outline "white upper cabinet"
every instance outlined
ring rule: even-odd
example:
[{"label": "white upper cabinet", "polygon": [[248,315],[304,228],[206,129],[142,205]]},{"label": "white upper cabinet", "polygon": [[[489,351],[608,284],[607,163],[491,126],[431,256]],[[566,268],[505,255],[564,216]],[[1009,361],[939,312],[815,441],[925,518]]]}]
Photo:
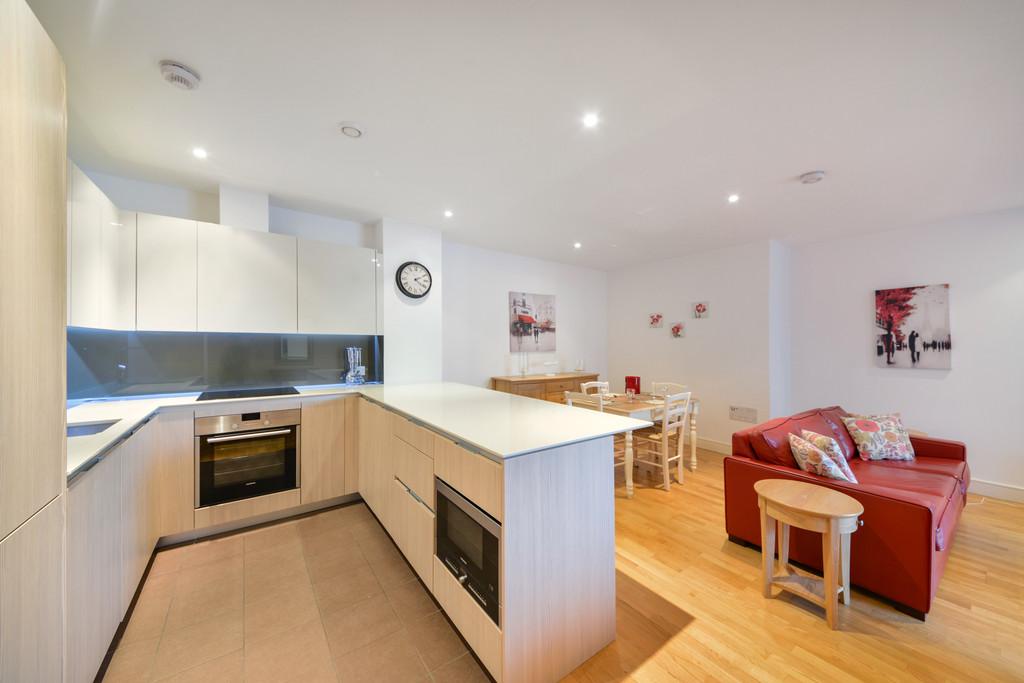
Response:
[{"label": "white upper cabinet", "polygon": [[286,333],[297,333],[297,243],[296,237],[210,224],[200,224],[198,235],[198,327],[200,331]]},{"label": "white upper cabinet", "polygon": [[342,246],[306,240],[298,240],[298,332],[313,334],[376,334],[376,255],[373,249]]},{"label": "white upper cabinet", "polygon": [[68,215],[68,325],[117,329],[135,329],[135,314],[136,217],[133,212],[121,212],[83,172],[72,164],[69,168]]},{"label": "white upper cabinet", "polygon": [[137,329],[163,331],[197,331],[197,221],[140,213],[137,222]]}]

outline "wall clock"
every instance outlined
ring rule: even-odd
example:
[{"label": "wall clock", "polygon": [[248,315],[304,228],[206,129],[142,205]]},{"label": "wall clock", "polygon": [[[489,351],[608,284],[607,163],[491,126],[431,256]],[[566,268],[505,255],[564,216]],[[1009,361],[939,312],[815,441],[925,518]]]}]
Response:
[{"label": "wall clock", "polygon": [[420,263],[413,261],[409,261],[402,264],[396,271],[396,284],[401,292],[411,298],[422,298],[430,291],[432,284],[432,277],[428,269]]}]

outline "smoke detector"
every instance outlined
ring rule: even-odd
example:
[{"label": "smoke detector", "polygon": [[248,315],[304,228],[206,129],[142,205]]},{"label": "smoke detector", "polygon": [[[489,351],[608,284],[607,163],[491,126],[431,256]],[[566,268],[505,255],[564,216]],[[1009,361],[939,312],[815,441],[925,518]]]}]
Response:
[{"label": "smoke detector", "polygon": [[186,66],[178,62],[171,60],[164,60],[160,62],[160,71],[165,81],[176,87],[186,90],[195,90],[199,85],[201,79],[198,73]]},{"label": "smoke detector", "polygon": [[341,133],[348,137],[356,139],[362,137],[364,132],[362,126],[356,122],[348,121],[342,121],[339,125],[339,129]]},{"label": "smoke detector", "polygon": [[819,182],[825,178],[825,172],[821,170],[817,170],[801,174],[798,178],[802,184],[814,184]]}]

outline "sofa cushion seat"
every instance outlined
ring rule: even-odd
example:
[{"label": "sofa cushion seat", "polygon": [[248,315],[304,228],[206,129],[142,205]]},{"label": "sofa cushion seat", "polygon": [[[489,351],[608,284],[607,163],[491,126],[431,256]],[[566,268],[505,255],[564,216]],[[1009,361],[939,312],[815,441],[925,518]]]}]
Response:
[{"label": "sofa cushion seat", "polygon": [[885,465],[879,466],[878,461],[861,461],[857,459],[850,461],[851,468],[859,482],[859,488],[868,492],[894,499],[921,505],[930,509],[936,521],[940,518],[955,490],[959,489],[960,483],[956,477],[949,475],[909,468],[898,468]]},{"label": "sofa cushion seat", "polygon": [[874,461],[870,465],[897,470],[907,470],[947,475],[961,481],[967,477],[967,466],[965,461],[951,460],[952,459],[921,456],[912,461],[892,461],[888,460]]}]

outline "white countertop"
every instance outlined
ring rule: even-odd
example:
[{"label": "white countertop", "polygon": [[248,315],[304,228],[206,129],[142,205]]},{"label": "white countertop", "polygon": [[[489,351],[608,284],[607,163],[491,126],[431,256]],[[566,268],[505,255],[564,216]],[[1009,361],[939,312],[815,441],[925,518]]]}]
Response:
[{"label": "white countertop", "polygon": [[358,392],[359,386],[337,384],[302,387],[295,387],[300,393],[281,396],[221,399],[198,402],[198,393],[97,400],[78,402],[67,410],[67,424],[84,424],[116,420],[115,424],[97,434],[67,438],[67,473],[69,477],[96,457],[127,436],[160,409],[184,406],[224,404],[272,400],[297,400],[305,397],[335,395]]},{"label": "white countertop", "polygon": [[494,459],[499,460],[650,426],[650,422],[534,399],[467,385],[450,383],[362,386],[358,391],[367,398],[438,431],[448,434],[461,443],[481,451]]},{"label": "white countertop", "polygon": [[225,399],[197,402],[197,393],[80,402],[67,410],[68,425],[116,420],[115,424],[97,434],[67,438],[67,473],[69,477],[124,438],[159,410],[200,405],[229,404],[271,400],[296,400],[306,397],[357,393],[444,434],[496,460],[507,458],[650,426],[649,422],[523,397],[473,386],[451,383],[396,385],[329,385],[298,388],[298,395]]}]

